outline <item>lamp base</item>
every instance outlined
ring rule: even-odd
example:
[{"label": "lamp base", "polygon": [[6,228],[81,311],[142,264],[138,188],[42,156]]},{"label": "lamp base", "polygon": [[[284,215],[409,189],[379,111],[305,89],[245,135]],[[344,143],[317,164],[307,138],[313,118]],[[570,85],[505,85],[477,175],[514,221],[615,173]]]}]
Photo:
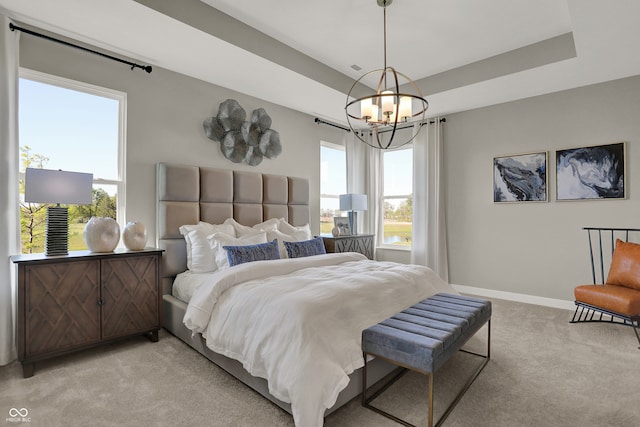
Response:
[{"label": "lamp base", "polygon": [[47,207],[47,223],[45,249],[45,255],[50,256],[68,255],[68,207]]},{"label": "lamp base", "polygon": [[358,234],[357,229],[357,212],[355,211],[349,211],[348,213],[349,223],[352,235],[356,235]]}]

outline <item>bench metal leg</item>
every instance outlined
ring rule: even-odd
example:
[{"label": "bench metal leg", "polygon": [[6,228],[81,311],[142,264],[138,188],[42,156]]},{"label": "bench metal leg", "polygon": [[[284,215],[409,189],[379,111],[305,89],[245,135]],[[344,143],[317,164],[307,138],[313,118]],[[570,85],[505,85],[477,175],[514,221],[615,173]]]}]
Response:
[{"label": "bench metal leg", "polygon": [[[399,374],[390,379],[373,394],[367,398],[367,384],[366,380],[367,366],[367,355],[365,352],[364,357],[363,382],[362,405],[378,413],[403,425],[410,427],[416,427],[416,426],[389,413],[371,405],[370,403],[407,372],[410,367],[403,366],[405,369]],[[491,318],[487,323],[487,350],[485,355],[461,349],[460,351],[480,357],[484,359],[479,367],[475,371],[455,398],[435,424],[436,427],[441,426],[467,391],[483,369],[488,364],[490,357],[491,327]],[[434,386],[433,381],[434,373],[423,372],[428,378],[428,426],[433,427],[433,404]],[[380,358],[391,363],[398,365],[398,363],[385,358]]]},{"label": "bench metal leg", "polygon": [[428,410],[429,414],[428,419],[428,427],[433,427],[433,374],[429,372],[428,377]]}]

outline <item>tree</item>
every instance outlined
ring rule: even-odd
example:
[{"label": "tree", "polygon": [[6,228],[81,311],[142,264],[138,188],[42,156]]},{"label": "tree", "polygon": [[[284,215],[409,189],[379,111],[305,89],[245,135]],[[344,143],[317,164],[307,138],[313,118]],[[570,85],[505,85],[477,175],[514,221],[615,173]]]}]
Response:
[{"label": "tree", "polygon": [[388,201],[384,201],[384,218],[387,219],[393,219],[394,217],[394,209],[393,205],[389,202]]},{"label": "tree", "polygon": [[69,207],[69,216],[71,221],[80,222],[80,223],[87,222],[92,216],[105,217],[116,219],[117,213],[117,203],[116,196],[110,196],[104,189],[98,188],[92,190],[92,205],[77,205]]},{"label": "tree", "polygon": [[405,200],[406,201],[401,202],[396,211],[396,218],[401,221],[410,222],[412,221],[412,198],[410,197]]},{"label": "tree", "polygon": [[[25,186],[24,179],[20,179],[19,184],[19,189],[21,197],[20,208],[20,218],[22,249],[23,253],[41,252],[44,248],[44,244],[46,217],[46,212],[49,205],[45,204],[29,203],[24,201],[24,194]],[[23,174],[27,168],[42,168],[50,160],[46,156],[32,153],[29,146],[20,147],[21,166],[20,170]]]}]

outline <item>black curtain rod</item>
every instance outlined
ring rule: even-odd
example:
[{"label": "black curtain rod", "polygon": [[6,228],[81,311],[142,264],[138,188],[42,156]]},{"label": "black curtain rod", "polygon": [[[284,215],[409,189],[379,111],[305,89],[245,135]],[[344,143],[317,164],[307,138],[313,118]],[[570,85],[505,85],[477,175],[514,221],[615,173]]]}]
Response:
[{"label": "black curtain rod", "polygon": [[334,123],[328,122],[316,117],[314,120],[316,124],[323,124],[331,126],[338,128],[347,132],[351,132],[351,129],[348,128]]},{"label": "black curtain rod", "polygon": [[[351,129],[342,126],[337,124],[325,121],[319,118],[315,118],[314,121],[318,124],[324,124],[332,126],[338,128],[347,132],[351,132]],[[397,130],[400,130],[410,128],[414,126],[412,125],[408,125],[406,126],[398,127]],[[436,122],[433,120],[429,120],[431,121],[426,121],[421,123],[421,125],[429,124],[433,124]],[[439,118],[439,123],[444,123],[446,122],[446,118],[441,118],[440,120]],[[385,131],[381,131],[381,133],[385,132],[389,132],[391,130],[383,130]]]},{"label": "black curtain rod", "polygon": [[[413,126],[412,124],[404,126],[398,127],[397,126],[396,130],[400,130],[412,128]],[[429,120],[420,123],[421,126],[429,124],[435,124],[435,120]],[[441,123],[446,123],[446,118],[440,118],[438,122]],[[384,133],[392,131],[392,129],[387,129],[389,130],[383,130],[378,133]]]},{"label": "black curtain rod", "polygon": [[[437,121],[433,120],[426,120],[428,121],[421,122],[420,125],[421,126],[434,124]],[[408,125],[406,126],[398,126],[395,130],[410,129],[414,126],[412,125]],[[446,123],[448,118],[444,117],[439,120],[438,119],[438,123]],[[378,133],[385,133],[390,132],[394,129],[389,129],[385,130],[382,130]]]},{"label": "black curtain rod", "polygon": [[17,26],[10,22],[9,27],[11,31],[17,30],[34,36],[75,48],[88,52],[125,64],[130,65],[132,70],[135,68],[140,68],[148,73],[152,73],[152,66],[148,65],[141,65],[128,61],[103,53],[74,44],[39,33]]}]

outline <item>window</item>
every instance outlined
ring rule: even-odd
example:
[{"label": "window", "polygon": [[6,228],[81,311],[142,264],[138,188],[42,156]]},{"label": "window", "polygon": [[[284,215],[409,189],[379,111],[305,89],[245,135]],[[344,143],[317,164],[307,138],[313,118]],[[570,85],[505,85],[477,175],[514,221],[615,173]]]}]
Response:
[{"label": "window", "polygon": [[320,233],[331,233],[333,226],[333,217],[342,215],[339,209],[339,195],[347,193],[346,174],[346,154],[345,147],[343,146],[322,141],[320,149],[320,210]]},{"label": "window", "polygon": [[[84,224],[92,216],[109,216],[124,224],[125,181],[124,176],[124,146],[126,97],[124,93],[29,70],[21,70],[19,89],[19,124],[21,187],[20,194],[24,193],[23,183],[25,167],[31,167],[93,173],[93,206],[69,206],[69,251],[86,249],[83,237]],[[42,205],[21,202],[22,253],[44,252],[44,237],[46,210]]]},{"label": "window", "polygon": [[383,172],[383,181],[382,200],[384,208],[382,212],[383,218],[383,245],[389,245],[406,248],[411,248],[412,230],[413,161],[412,159],[413,151],[411,147],[382,152]]}]

